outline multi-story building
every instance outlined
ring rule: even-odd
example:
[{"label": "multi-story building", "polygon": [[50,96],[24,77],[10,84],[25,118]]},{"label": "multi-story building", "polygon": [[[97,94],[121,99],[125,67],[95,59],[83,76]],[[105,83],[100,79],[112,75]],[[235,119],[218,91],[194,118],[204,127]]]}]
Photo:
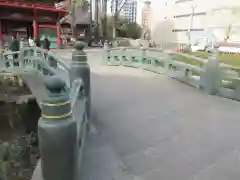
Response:
[{"label": "multi-story building", "polygon": [[142,10],[142,21],[143,35],[145,39],[147,37],[145,36],[150,36],[151,32],[152,24],[152,14],[151,1],[147,0],[145,1],[144,2]]},{"label": "multi-story building", "polygon": [[125,0],[125,2],[121,11],[120,15],[128,22],[136,22],[137,20],[137,0]]},{"label": "multi-story building", "polygon": [[232,0],[224,1],[214,0],[208,1],[210,0],[155,0],[152,5],[153,9],[153,35],[157,41],[161,41],[184,42],[182,43],[195,41],[198,37],[210,37],[215,39],[218,41],[222,41],[227,40],[233,42],[240,41],[240,24],[239,20],[240,16],[240,1]]}]

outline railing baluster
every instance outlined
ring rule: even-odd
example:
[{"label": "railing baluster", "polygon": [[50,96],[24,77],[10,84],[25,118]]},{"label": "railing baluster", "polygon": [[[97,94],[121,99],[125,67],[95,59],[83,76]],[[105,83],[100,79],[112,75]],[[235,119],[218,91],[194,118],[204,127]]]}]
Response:
[{"label": "railing baluster", "polygon": [[54,76],[49,78],[45,83],[47,90],[48,88],[49,93],[48,97],[43,101],[42,106],[42,115],[39,121],[38,125],[39,147],[41,155],[41,161],[42,175],[44,180],[51,180],[55,179],[62,180],[74,180],[78,179],[77,174],[78,169],[79,153],[79,145],[77,123],[73,118],[71,105],[68,92],[65,92],[64,89],[65,83],[58,78]]}]

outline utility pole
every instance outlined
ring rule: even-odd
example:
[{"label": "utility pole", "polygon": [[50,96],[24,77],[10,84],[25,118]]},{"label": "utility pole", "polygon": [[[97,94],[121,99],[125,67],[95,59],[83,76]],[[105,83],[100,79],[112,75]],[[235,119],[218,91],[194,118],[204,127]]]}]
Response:
[{"label": "utility pole", "polygon": [[193,5],[191,6],[192,10],[190,22],[190,25],[188,39],[189,37],[189,43],[191,43],[191,33],[193,26],[193,19],[195,12],[196,5]]}]

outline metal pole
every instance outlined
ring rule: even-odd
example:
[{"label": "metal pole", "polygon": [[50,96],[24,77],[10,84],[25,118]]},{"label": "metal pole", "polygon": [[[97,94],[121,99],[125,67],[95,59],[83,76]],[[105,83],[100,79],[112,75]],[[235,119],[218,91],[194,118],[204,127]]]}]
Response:
[{"label": "metal pole", "polygon": [[195,12],[196,5],[192,5],[191,7],[192,7],[191,19],[190,22],[189,35],[189,43],[191,43],[191,33],[193,26],[193,19]]}]

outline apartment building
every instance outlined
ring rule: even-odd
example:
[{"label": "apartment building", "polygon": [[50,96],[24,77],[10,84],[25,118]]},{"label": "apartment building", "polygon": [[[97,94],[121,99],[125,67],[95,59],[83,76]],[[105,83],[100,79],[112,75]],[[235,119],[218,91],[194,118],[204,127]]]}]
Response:
[{"label": "apartment building", "polygon": [[185,43],[193,42],[200,37],[204,37],[213,38],[218,41],[223,41],[227,39],[230,42],[236,42],[240,41],[240,1],[231,0],[225,1],[211,0],[155,0],[153,4],[154,9],[153,10],[153,37],[159,41],[172,41],[176,42]]},{"label": "apartment building", "polygon": [[137,20],[137,0],[126,0],[123,7],[121,12],[121,16],[125,18],[124,19],[128,22],[136,22]]}]

